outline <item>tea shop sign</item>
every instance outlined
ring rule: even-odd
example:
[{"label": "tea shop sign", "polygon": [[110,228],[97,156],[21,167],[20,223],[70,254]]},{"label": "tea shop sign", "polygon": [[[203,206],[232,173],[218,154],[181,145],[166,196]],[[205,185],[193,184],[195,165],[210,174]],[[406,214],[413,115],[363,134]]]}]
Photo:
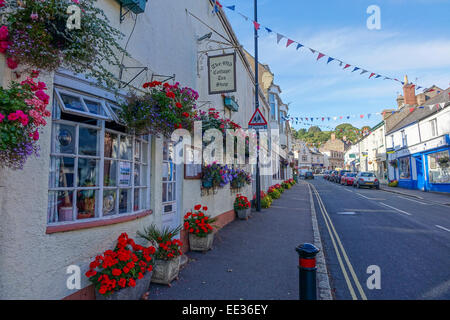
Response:
[{"label": "tea shop sign", "polygon": [[225,93],[236,92],[236,56],[235,52],[230,54],[226,54],[208,57],[208,72],[209,90],[209,94],[218,94]]}]

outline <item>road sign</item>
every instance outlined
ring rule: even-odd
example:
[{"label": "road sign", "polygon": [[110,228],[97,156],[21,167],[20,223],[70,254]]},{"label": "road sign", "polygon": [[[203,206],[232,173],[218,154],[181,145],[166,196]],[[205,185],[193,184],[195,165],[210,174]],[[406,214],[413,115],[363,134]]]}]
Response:
[{"label": "road sign", "polygon": [[256,129],[266,129],[267,127],[267,122],[260,110],[259,108],[257,109],[256,109],[248,124],[249,127],[252,127]]}]

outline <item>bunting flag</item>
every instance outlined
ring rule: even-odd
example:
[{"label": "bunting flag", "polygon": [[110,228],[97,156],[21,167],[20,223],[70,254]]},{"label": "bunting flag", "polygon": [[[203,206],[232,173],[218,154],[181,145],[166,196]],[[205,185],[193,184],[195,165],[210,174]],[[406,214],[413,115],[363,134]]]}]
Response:
[{"label": "bunting flag", "polygon": [[[319,55],[316,60],[320,60],[323,56],[328,56],[327,64],[335,60],[339,62],[339,66],[341,67],[345,64],[343,71],[353,65],[343,61],[336,58],[333,58],[319,50],[313,48],[307,47],[314,55],[319,51]],[[370,78],[377,79],[383,77],[384,80],[389,80],[396,81],[403,84],[404,86],[404,82],[398,80],[398,79],[385,76],[379,74],[359,67],[355,67],[352,72],[359,70],[363,70],[360,75],[370,72],[369,80]],[[231,11],[237,13],[247,21],[250,20],[247,16],[236,10],[236,5],[231,5],[223,7],[221,3],[217,0],[213,0],[214,8],[213,12],[217,12],[219,7],[222,8],[226,8]],[[286,46],[287,49],[292,43],[297,43],[296,51],[305,45],[295,40],[288,38]],[[279,33],[275,33],[277,34],[277,45],[283,38],[287,37]],[[254,24],[255,29],[259,30],[262,25],[259,23],[251,20]],[[267,26],[264,26],[265,29],[269,34],[273,32],[273,29]],[[422,86],[417,86],[417,90],[420,88],[425,88]]]},{"label": "bunting flag", "polygon": [[283,40],[284,36],[278,33],[277,34],[277,43],[278,45],[281,40],[282,38]]}]

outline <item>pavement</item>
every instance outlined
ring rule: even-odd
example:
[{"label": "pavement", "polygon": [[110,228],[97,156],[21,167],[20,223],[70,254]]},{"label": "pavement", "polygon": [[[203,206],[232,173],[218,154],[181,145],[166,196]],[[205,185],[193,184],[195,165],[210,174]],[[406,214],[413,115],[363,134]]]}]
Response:
[{"label": "pavement", "polygon": [[403,188],[395,187],[390,187],[386,185],[380,185],[380,189],[384,191],[400,194],[407,196],[425,200],[450,206],[450,193],[427,192],[422,191],[418,190],[412,190]]},{"label": "pavement", "polygon": [[432,299],[450,300],[450,206],[438,202],[444,195],[422,192],[419,199],[409,195],[364,188],[358,189],[329,182],[320,177],[308,182],[313,190],[317,191],[314,196],[315,207],[330,278],[331,289],[336,299],[360,300],[387,299]]},{"label": "pavement", "polygon": [[311,218],[311,211],[310,194],[308,185],[302,183],[294,186],[283,193],[280,199],[275,200],[270,209],[264,209],[260,212],[252,212],[252,216],[247,220],[234,220],[216,233],[212,250],[205,253],[188,252],[189,262],[180,270],[179,279],[172,282],[171,287],[151,283],[149,300],[297,300],[299,296],[298,256],[295,249],[299,244],[306,242],[312,243],[316,239]]}]

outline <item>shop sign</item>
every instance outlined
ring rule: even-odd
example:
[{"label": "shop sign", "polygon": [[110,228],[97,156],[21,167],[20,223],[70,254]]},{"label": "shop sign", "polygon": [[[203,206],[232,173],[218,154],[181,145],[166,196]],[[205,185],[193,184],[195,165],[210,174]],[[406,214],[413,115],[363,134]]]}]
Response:
[{"label": "shop sign", "polygon": [[236,56],[235,52],[230,54],[226,54],[208,57],[208,72],[209,94],[218,94],[225,93],[236,92]]}]

